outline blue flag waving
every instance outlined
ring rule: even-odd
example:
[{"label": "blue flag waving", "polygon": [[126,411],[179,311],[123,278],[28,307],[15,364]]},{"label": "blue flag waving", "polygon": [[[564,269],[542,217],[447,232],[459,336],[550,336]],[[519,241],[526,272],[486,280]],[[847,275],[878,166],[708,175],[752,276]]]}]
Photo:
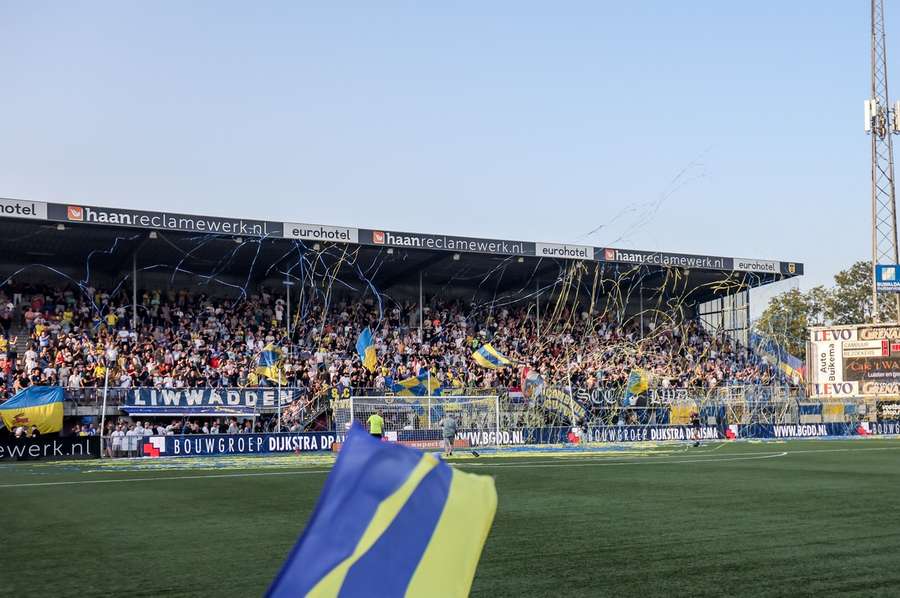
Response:
[{"label": "blue flag waving", "polygon": [[377,364],[377,357],[371,328],[367,327],[360,333],[356,344],[356,348],[362,364],[369,372],[374,372]]},{"label": "blue flag waving", "polygon": [[424,396],[433,394],[440,389],[441,385],[437,379],[431,376],[426,368],[422,368],[417,376],[408,378],[398,381],[394,381],[390,376],[385,379],[385,386],[396,394],[402,396]]},{"label": "blue flag waving", "polygon": [[277,383],[286,384],[283,374],[283,354],[280,348],[269,342],[257,356],[257,366],[255,370],[257,374]]},{"label": "blue flag waving", "polygon": [[495,514],[497,498],[492,477],[459,472],[433,455],[391,443],[377,441],[355,423],[329,476],[307,527],[294,547],[268,592],[270,597],[317,596],[367,597],[371,596],[452,597],[468,595],[481,552]]},{"label": "blue flag waving", "polygon": [[500,369],[511,365],[511,360],[494,348],[490,342],[483,345],[471,355],[478,365],[490,369]]}]

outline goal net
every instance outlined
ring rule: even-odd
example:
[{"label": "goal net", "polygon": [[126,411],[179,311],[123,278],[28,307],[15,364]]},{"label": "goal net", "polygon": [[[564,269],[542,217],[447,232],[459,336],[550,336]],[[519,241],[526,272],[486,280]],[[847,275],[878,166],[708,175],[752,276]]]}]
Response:
[{"label": "goal net", "polygon": [[400,442],[423,448],[439,448],[442,438],[442,428],[440,424],[445,415],[453,416],[457,424],[457,447],[497,446],[499,439],[499,396],[473,396],[427,397],[395,396],[359,396],[333,401],[333,412],[336,430],[340,432],[349,430],[351,423],[357,420],[366,430],[369,417],[377,411],[384,420],[384,435],[387,440]]}]

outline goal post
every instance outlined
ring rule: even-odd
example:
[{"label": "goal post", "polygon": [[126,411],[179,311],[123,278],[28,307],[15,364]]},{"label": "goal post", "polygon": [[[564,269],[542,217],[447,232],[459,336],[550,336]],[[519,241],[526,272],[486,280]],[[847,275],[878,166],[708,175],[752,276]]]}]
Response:
[{"label": "goal post", "polygon": [[367,420],[375,411],[380,412],[384,420],[384,435],[387,440],[409,444],[424,449],[439,448],[442,438],[442,428],[439,424],[445,415],[452,415],[457,423],[457,447],[497,447],[500,441],[500,403],[498,395],[480,396],[409,396],[389,395],[385,396],[363,395],[333,401],[333,416],[337,432],[347,432],[354,420],[367,429]]}]

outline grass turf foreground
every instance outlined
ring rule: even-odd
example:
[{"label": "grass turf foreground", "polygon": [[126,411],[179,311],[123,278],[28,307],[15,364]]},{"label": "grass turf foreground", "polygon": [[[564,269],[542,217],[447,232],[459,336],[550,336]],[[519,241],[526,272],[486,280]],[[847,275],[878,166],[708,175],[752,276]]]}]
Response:
[{"label": "grass turf foreground", "polygon": [[[455,463],[463,469],[496,476],[500,506],[473,585],[473,596],[848,596],[899,596],[900,588],[900,440],[866,440],[710,443],[697,448],[668,444],[613,452],[460,458]],[[0,467],[0,512],[3,568],[0,594],[71,596],[111,595],[132,597],[170,595],[254,596],[263,594],[305,524],[327,474],[330,457],[292,456],[5,464]]]}]

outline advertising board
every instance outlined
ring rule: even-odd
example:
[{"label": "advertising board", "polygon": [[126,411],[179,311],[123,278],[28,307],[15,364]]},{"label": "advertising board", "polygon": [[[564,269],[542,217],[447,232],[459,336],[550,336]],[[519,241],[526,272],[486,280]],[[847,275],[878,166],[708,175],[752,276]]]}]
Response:
[{"label": "advertising board", "polygon": [[12,438],[0,441],[0,461],[7,460],[42,460],[100,458],[100,438],[96,436],[74,436],[57,438],[46,437],[18,439]]},{"label": "advertising board", "polygon": [[809,395],[814,398],[862,396],[900,395],[900,325],[860,325],[858,326],[818,327],[811,329],[809,347]]}]

